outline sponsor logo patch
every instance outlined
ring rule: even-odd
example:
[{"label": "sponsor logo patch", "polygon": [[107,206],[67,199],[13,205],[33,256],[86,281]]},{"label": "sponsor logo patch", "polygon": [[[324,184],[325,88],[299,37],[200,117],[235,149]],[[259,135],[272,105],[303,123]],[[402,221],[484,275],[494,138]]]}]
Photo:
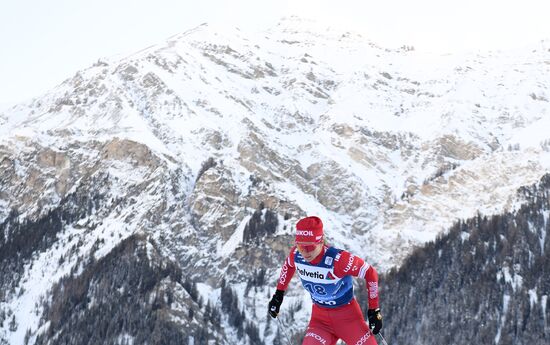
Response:
[{"label": "sponsor logo patch", "polygon": [[313,332],[309,332],[307,333],[306,333],[305,337],[311,337],[318,341],[322,344],[327,344],[327,340],[322,337],[319,335]]},{"label": "sponsor logo patch", "polygon": [[283,266],[280,277],[279,282],[284,285],[286,281],[288,271],[288,267],[286,263]]},{"label": "sponsor logo patch", "polygon": [[307,277],[321,279],[325,279],[325,275],[317,271],[309,271],[305,269],[303,269],[297,268],[298,271],[300,275]]},{"label": "sponsor logo patch", "polygon": [[369,331],[360,338],[355,345],[361,345],[365,344],[370,337],[371,335],[370,331]]},{"label": "sponsor logo patch", "polygon": [[378,283],[376,282],[370,282],[368,283],[369,287],[369,298],[373,299],[377,297],[378,295]]},{"label": "sponsor logo patch", "polygon": [[345,274],[346,273],[352,268],[352,266],[355,258],[356,257],[352,254],[349,259],[347,264],[344,270]]}]

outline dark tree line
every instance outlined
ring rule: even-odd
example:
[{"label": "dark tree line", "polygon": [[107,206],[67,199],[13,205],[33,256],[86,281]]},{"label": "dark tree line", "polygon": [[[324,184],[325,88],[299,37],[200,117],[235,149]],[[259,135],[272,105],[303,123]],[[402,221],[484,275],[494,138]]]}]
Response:
[{"label": "dark tree line", "polygon": [[381,277],[381,304],[385,319],[384,335],[393,344],[421,344],[425,345],[454,344],[542,345],[550,343],[550,301],[547,296],[550,291],[550,221],[547,216],[550,209],[550,175],[545,175],[539,184],[519,190],[527,201],[517,212],[487,217],[481,215],[456,223],[447,234],[415,251],[399,269],[392,270],[387,276]]},{"label": "dark tree line", "polygon": [[50,210],[43,216],[36,220],[25,219],[21,220],[18,212],[13,210],[0,226],[0,300],[8,292],[12,292],[23,273],[23,268],[34,253],[44,251],[51,247],[57,240],[57,234],[61,232],[66,225],[91,215],[101,204],[103,196],[99,194],[90,195],[86,192],[76,191],[63,199],[57,207]]},{"label": "dark tree line", "polygon": [[246,288],[245,289],[245,295],[249,295],[248,294],[251,288],[264,287],[266,283],[266,271],[263,267],[259,269],[256,269],[252,275],[252,277],[248,279]]},{"label": "dark tree line", "polygon": [[264,203],[260,203],[259,207],[253,214],[249,221],[246,225],[243,234],[243,241],[246,243],[259,245],[262,241],[265,236],[273,235],[276,231],[278,224],[278,218],[276,213],[264,207]]},{"label": "dark tree line", "polygon": [[174,322],[171,316],[179,312],[173,310],[171,306],[175,300],[173,284],[179,285],[187,290],[194,301],[199,301],[195,284],[183,280],[183,273],[177,264],[160,258],[152,259],[147,250],[149,240],[143,235],[133,235],[117,246],[106,256],[95,262],[91,263],[78,275],[69,275],[59,281],[52,290],[51,302],[46,302],[40,324],[49,323],[45,332],[37,336],[36,344],[118,344],[121,336],[126,335],[131,338],[133,344],[187,344],[191,336],[194,340],[194,344],[207,344],[209,340],[216,339],[207,330],[213,328],[207,321],[191,322],[198,314],[188,310],[201,310],[197,303],[187,303],[188,311],[179,316],[189,321],[183,324]]},{"label": "dark tree line", "polygon": [[264,344],[260,338],[259,331],[254,322],[247,321],[245,310],[240,310],[238,297],[230,286],[226,284],[225,280],[222,280],[221,287],[221,308],[223,313],[227,315],[229,324],[237,330],[238,339],[242,339],[244,334],[246,334],[250,340],[250,344],[259,345]]}]

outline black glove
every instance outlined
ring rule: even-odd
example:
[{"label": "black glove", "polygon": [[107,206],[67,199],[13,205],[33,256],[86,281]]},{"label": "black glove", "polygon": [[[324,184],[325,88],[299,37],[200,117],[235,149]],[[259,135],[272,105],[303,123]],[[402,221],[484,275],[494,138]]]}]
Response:
[{"label": "black glove", "polygon": [[271,300],[269,303],[269,307],[268,310],[269,314],[272,318],[276,318],[279,312],[281,304],[282,304],[284,296],[284,291],[282,290],[276,290],[276,291]]},{"label": "black glove", "polygon": [[382,328],[383,325],[382,320],[382,316],[380,311],[380,307],[375,309],[368,309],[368,316],[369,326],[375,335],[379,333]]}]

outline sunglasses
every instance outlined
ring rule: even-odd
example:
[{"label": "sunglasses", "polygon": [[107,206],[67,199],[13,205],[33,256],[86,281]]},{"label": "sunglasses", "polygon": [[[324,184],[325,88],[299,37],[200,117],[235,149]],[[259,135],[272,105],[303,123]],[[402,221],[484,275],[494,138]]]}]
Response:
[{"label": "sunglasses", "polygon": [[296,242],[296,246],[297,246],[299,250],[306,252],[310,252],[314,251],[321,242],[317,243],[300,243]]}]

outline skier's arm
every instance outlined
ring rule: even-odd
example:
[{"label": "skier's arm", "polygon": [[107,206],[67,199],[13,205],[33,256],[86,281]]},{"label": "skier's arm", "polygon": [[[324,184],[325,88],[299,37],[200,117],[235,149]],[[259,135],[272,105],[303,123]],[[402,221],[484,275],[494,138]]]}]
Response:
[{"label": "skier's arm", "polygon": [[295,248],[294,245],[291,249],[289,254],[281,270],[277,286],[277,290],[287,291],[286,290],[295,272],[296,268],[294,262],[294,258]]},{"label": "skier's arm", "polygon": [[378,281],[378,275],[375,268],[367,263],[362,259],[346,251],[341,251],[339,255],[335,258],[334,271],[335,275],[340,278],[349,275],[365,279],[368,292],[369,309],[379,308]]},{"label": "skier's arm", "polygon": [[369,267],[366,271],[365,276],[369,298],[369,309],[374,309],[379,308],[379,304],[378,281],[378,275],[376,269],[372,266],[369,265]]},{"label": "skier's arm", "polygon": [[294,259],[295,247],[292,247],[290,253],[285,262],[281,270],[280,276],[278,282],[276,291],[268,305],[268,312],[271,317],[276,318],[280,310],[280,307],[283,301],[284,297],[284,293],[288,287],[289,283],[295,272],[296,268],[294,263]]}]

